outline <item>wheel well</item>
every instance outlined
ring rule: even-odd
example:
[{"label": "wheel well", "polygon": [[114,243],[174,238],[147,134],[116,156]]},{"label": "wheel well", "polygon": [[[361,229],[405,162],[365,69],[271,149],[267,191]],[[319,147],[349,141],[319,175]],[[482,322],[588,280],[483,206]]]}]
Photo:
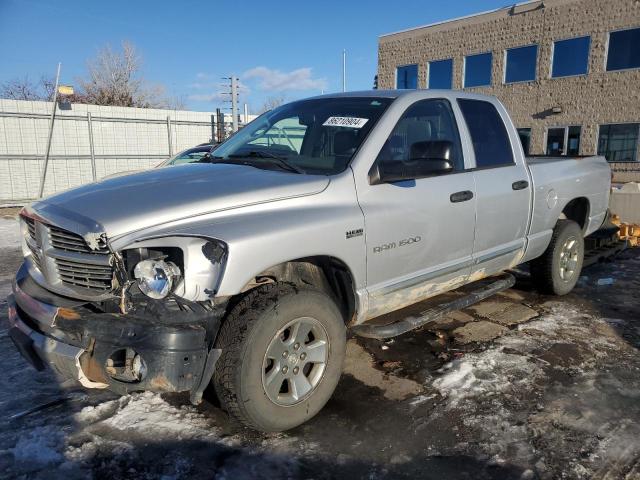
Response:
[{"label": "wheel well", "polygon": [[590,205],[589,204],[589,199],[582,197],[571,200],[564,208],[560,217],[575,221],[583,230],[586,228]]},{"label": "wheel well", "polygon": [[301,287],[312,286],[327,293],[335,300],[343,315],[346,323],[351,321],[356,311],[356,299],[352,274],[344,262],[334,257],[328,256],[314,256],[293,260],[276,265],[267,269],[254,277],[254,279],[245,286],[242,291],[246,292],[262,284],[273,282],[289,282]]}]

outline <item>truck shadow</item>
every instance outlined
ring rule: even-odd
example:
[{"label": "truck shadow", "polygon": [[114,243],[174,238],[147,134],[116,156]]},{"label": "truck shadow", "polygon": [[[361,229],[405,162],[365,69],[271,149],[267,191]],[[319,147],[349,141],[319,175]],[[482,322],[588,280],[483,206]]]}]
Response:
[{"label": "truck shadow", "polygon": [[[138,479],[161,478],[297,479],[370,478],[473,479],[521,479],[524,472],[523,468],[505,463],[490,462],[487,456],[441,454],[426,448],[425,441],[436,436],[441,444],[453,444],[457,440],[447,420],[433,432],[421,427],[426,419],[407,414],[406,406],[380,397],[380,392],[346,375],[336,396],[318,416],[299,428],[282,434],[263,434],[243,429],[212,404],[206,403],[197,409],[211,424],[211,436],[200,434],[201,438],[191,438],[194,427],[185,413],[181,429],[163,430],[163,422],[174,421],[169,416],[154,424],[142,416],[136,421],[131,419],[131,412],[122,412],[123,399],[106,393],[91,392],[83,402],[73,400],[80,390],[58,389],[58,396],[67,400],[13,419],[3,415],[0,438],[0,469],[2,478],[64,478],[68,480],[85,478]],[[55,396],[55,382],[44,396],[22,394],[22,401],[27,405]],[[180,395],[162,395],[163,400],[181,412],[186,398]],[[86,406],[97,415],[95,421],[87,422]],[[115,427],[125,417],[131,424]]]}]

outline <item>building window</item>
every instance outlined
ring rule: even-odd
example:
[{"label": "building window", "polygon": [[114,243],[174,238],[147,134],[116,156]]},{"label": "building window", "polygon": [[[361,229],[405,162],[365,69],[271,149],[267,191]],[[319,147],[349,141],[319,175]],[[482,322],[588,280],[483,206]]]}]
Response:
[{"label": "building window", "polygon": [[417,89],[418,73],[418,65],[414,64],[413,65],[409,65],[397,67],[396,78],[396,89]]},{"label": "building window", "polygon": [[517,130],[523,149],[525,155],[530,155],[531,132],[533,130],[530,128],[518,128]]},{"label": "building window", "polygon": [[623,31],[610,32],[606,67],[607,71],[612,71],[636,68],[640,68],[640,28],[624,30]]},{"label": "building window", "polygon": [[552,72],[551,77],[553,78],[582,75],[588,74],[588,61],[591,38],[588,36],[564,40],[554,42],[553,51]]},{"label": "building window", "polygon": [[581,131],[581,126],[572,126],[555,127],[547,129],[547,141],[546,154],[552,156],[559,156],[564,155],[575,156],[579,155]]},{"label": "building window", "polygon": [[453,63],[453,59],[445,59],[447,60],[433,61],[429,62],[428,67],[428,83],[427,85],[429,89],[452,89]]},{"label": "building window", "polygon": [[486,53],[466,56],[464,60],[464,88],[470,87],[491,86],[492,57],[492,53]]},{"label": "building window", "polygon": [[514,164],[513,155],[509,138],[503,120],[494,105],[486,101],[465,99],[459,99],[458,102],[461,109],[470,134],[473,146],[477,168],[483,168],[510,165]]},{"label": "building window", "polygon": [[601,125],[599,129],[598,151],[598,155],[604,155],[609,162],[626,162],[637,161],[638,140],[640,127],[639,123],[629,123],[627,124],[617,124]]},{"label": "building window", "polygon": [[511,83],[532,81],[536,79],[536,65],[538,46],[535,45],[528,46],[510,49],[506,50],[506,61],[504,83]]}]

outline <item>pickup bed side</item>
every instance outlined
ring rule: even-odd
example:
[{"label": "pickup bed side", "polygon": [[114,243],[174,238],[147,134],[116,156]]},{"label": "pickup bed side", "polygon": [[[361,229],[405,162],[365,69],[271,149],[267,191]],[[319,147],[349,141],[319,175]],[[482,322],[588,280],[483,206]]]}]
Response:
[{"label": "pickup bed side", "polygon": [[531,176],[534,189],[533,212],[528,235],[528,242],[526,252],[522,262],[531,260],[541,255],[547,247],[557,220],[563,216],[577,222],[583,230],[584,236],[591,234],[601,226],[605,219],[609,201],[610,187],[610,169],[604,157],[593,156],[577,158],[527,157],[527,165]]}]

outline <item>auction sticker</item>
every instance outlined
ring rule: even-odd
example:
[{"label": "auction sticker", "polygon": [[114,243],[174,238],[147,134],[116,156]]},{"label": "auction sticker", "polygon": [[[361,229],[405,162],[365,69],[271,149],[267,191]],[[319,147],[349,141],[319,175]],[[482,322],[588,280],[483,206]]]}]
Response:
[{"label": "auction sticker", "polygon": [[332,116],[327,119],[323,124],[323,126],[329,126],[344,127],[360,129],[365,125],[368,119],[364,118],[350,117],[342,117]]}]

